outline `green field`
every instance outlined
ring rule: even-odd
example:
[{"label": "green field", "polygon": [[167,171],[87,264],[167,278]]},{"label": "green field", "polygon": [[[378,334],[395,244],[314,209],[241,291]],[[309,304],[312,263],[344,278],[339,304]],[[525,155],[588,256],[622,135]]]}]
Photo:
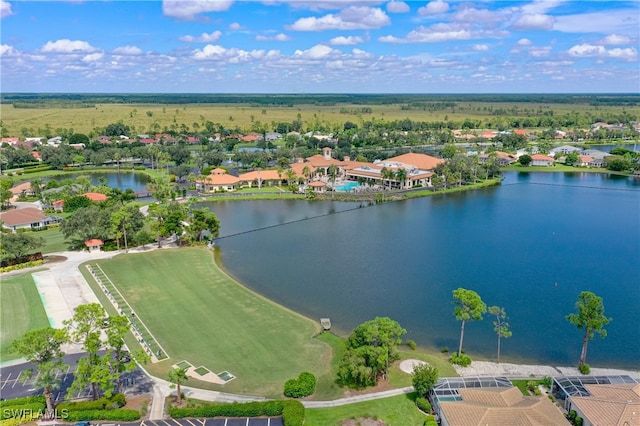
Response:
[{"label": "green field", "polygon": [[328,426],[341,425],[343,420],[363,418],[371,418],[383,420],[387,426],[423,426],[426,416],[417,409],[414,402],[414,394],[404,395],[329,408],[311,409],[306,409],[306,418],[305,425],[312,426]]},{"label": "green field", "polygon": [[[250,291],[230,278],[215,265],[212,252],[203,248],[184,248],[176,250],[163,250],[142,254],[119,255],[114,260],[96,261],[124,295],[139,317],[152,332],[171,358],[155,364],[148,364],[145,368],[158,377],[165,377],[172,364],[185,359],[193,365],[205,367],[214,372],[228,371],[237,378],[223,386],[189,380],[188,384],[236,393],[260,395],[275,398],[281,397],[285,380],[297,377],[301,371],[309,371],[320,377],[326,377],[331,371],[332,351],[329,345],[312,337],[320,331],[318,325]],[[96,286],[92,279],[88,279],[95,291]]]},{"label": "green field", "polygon": [[27,331],[46,327],[50,325],[35,284],[30,272],[7,278],[2,278],[0,285],[0,305],[1,309],[0,316],[0,362],[20,357],[10,352],[12,342],[23,335]]},{"label": "green field", "polygon": [[[640,107],[633,105],[623,107],[619,106],[560,103],[457,101],[455,106],[435,111],[424,111],[420,109],[403,109],[403,104],[371,105],[342,103],[331,105],[297,104],[291,107],[283,106],[239,104],[98,104],[92,108],[14,108],[12,104],[0,104],[0,114],[3,124],[10,136],[22,136],[22,129],[31,129],[34,136],[42,136],[47,126],[53,131],[60,128],[72,129],[76,132],[88,134],[92,129],[121,121],[132,128],[132,134],[153,133],[158,129],[184,124],[192,131],[202,130],[206,121],[219,123],[230,129],[238,128],[244,132],[250,131],[259,122],[266,125],[272,131],[275,122],[292,122],[299,115],[305,129],[317,128],[319,123],[330,129],[341,128],[347,120],[360,125],[362,121],[393,121],[407,118],[417,121],[447,121],[480,120],[493,123],[506,117],[493,115],[492,111],[500,109],[508,111],[508,116],[525,117],[536,111],[552,111],[555,116],[561,115],[588,114],[594,117],[626,111],[634,116],[640,116]],[[370,108],[371,113],[359,113],[363,108]]]}]

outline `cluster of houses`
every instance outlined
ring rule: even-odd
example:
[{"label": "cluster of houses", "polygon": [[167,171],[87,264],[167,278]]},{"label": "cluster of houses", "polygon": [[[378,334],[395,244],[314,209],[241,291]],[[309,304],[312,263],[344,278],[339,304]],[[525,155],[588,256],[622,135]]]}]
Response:
[{"label": "cluster of houses", "polygon": [[[490,376],[445,378],[439,380],[429,394],[429,398],[442,426],[529,425],[570,425],[561,407],[574,418],[582,418],[582,426],[628,426],[640,424],[640,384],[629,376],[568,376],[554,377],[549,397],[526,396],[505,377],[494,377]],[[554,404],[551,399],[557,401],[558,405]]]},{"label": "cluster of houses", "polygon": [[202,192],[221,192],[234,191],[241,188],[247,188],[278,185],[284,182],[300,184],[303,189],[310,188],[317,192],[325,192],[328,188],[335,187],[337,182],[341,184],[345,182],[357,182],[368,187],[375,187],[399,189],[409,189],[415,187],[425,187],[432,186],[433,169],[444,160],[424,154],[410,153],[371,163],[367,162],[355,161],[346,155],[342,161],[332,157],[332,148],[324,147],[321,154],[305,158],[300,158],[286,170],[256,170],[236,176],[229,174],[226,170],[218,168],[211,171],[209,175],[196,181],[196,189]]}]

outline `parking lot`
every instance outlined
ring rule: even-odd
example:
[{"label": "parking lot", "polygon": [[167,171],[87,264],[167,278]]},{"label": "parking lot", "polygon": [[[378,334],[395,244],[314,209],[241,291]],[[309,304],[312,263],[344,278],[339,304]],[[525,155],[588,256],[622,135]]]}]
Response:
[{"label": "parking lot", "polygon": [[150,421],[146,420],[141,422],[131,423],[110,424],[106,423],[98,424],[101,426],[284,426],[282,418],[278,417],[279,418],[227,418],[205,419],[173,419]]},{"label": "parking lot", "polygon": [[[10,399],[23,397],[33,395],[40,392],[35,386],[37,378],[37,372],[27,381],[22,383],[22,379],[27,370],[33,368],[36,372],[34,364],[27,363],[18,365],[0,368],[0,394],[2,399]],[[123,391],[126,395],[134,395],[147,393],[152,391],[153,382],[140,370],[135,370],[131,372],[124,374],[121,379]],[[81,358],[85,354],[72,354],[64,357],[65,369],[57,374],[61,381],[61,387],[55,391],[54,396],[55,401],[61,401],[66,399],[66,394],[67,390],[73,381],[77,360]],[[88,398],[90,395],[90,389],[88,388],[74,395],[70,399]]]}]

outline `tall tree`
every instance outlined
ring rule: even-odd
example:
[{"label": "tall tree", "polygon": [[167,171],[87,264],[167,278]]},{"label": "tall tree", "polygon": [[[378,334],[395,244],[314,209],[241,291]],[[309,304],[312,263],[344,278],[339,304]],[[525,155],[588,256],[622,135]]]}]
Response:
[{"label": "tall tree", "polygon": [[11,177],[3,176],[0,179],[0,208],[4,209],[4,208],[8,206],[13,195],[13,194],[10,190],[13,185],[13,180]]},{"label": "tall tree", "polygon": [[136,205],[129,204],[120,207],[119,209],[115,210],[111,216],[112,230],[116,234],[116,238],[118,243],[118,249],[120,242],[120,237],[123,238],[125,253],[128,251],[128,235],[132,235],[144,227],[144,217]]},{"label": "tall tree", "polygon": [[366,366],[372,368],[374,382],[377,375],[383,371],[386,378],[388,375],[388,369],[389,363],[397,359],[395,348],[402,343],[402,336],[407,332],[397,322],[387,317],[376,317],[374,320],[368,321],[356,327],[349,337],[348,342],[348,347],[354,350],[366,360]]},{"label": "tall tree", "polygon": [[508,322],[506,322],[507,317],[504,308],[497,306],[492,306],[488,308],[488,313],[497,319],[493,321],[494,329],[498,337],[497,344],[497,362],[500,363],[501,343],[501,338],[508,338],[512,336],[512,332],[510,331],[510,327]]},{"label": "tall tree", "polygon": [[457,320],[461,321],[461,332],[458,353],[459,357],[462,353],[464,333],[464,329],[466,321],[472,321],[481,320],[483,315],[487,310],[486,304],[481,299],[479,295],[475,291],[462,288],[457,288],[453,293],[454,314]]},{"label": "tall tree", "polygon": [[4,259],[15,259],[30,254],[34,253],[37,249],[45,244],[44,238],[40,237],[35,237],[29,234],[21,232],[14,233],[7,233],[2,236],[0,247],[0,256]]},{"label": "tall tree", "polygon": [[177,388],[177,403],[180,404],[182,399],[181,385],[185,383],[188,379],[188,377],[186,374],[186,368],[176,368],[169,371],[168,376],[169,381]]},{"label": "tall tree", "polygon": [[587,349],[589,340],[593,338],[595,334],[599,334],[601,338],[606,337],[607,331],[603,328],[612,320],[604,315],[604,308],[603,299],[591,292],[584,291],[579,294],[576,304],[577,313],[568,314],[566,319],[580,330],[584,330],[582,348],[579,363],[579,365],[584,365],[586,362]]},{"label": "tall tree", "polygon": [[106,341],[105,342],[108,353],[105,357],[108,362],[108,366],[111,374],[116,379],[116,388],[119,393],[122,390],[121,377],[123,373],[133,371],[136,367],[136,360],[142,364],[146,364],[149,358],[143,350],[137,351],[134,355],[125,350],[125,346],[124,337],[131,327],[128,319],[125,315],[108,316],[108,323],[105,328]]},{"label": "tall tree", "polygon": [[68,391],[68,395],[73,395],[74,392],[84,389],[87,385],[91,385],[93,399],[98,399],[100,395],[100,389],[108,378],[110,372],[107,364],[98,353],[103,347],[101,336],[102,330],[108,322],[107,315],[103,307],[97,303],[76,306],[72,319],[64,321],[72,342],[80,344],[87,355],[79,360],[75,379]]},{"label": "tall tree", "polygon": [[[54,411],[52,394],[53,390],[59,388],[65,369],[62,361],[64,354],[61,348],[63,344],[67,342],[68,338],[65,330],[48,327],[30,331],[12,343],[13,348],[28,361],[36,365],[37,372],[38,372],[34,386],[38,388],[42,388],[46,402],[47,412],[45,418],[53,418]],[[27,369],[22,372],[20,379],[23,383],[32,378],[34,373],[33,369]]]}]

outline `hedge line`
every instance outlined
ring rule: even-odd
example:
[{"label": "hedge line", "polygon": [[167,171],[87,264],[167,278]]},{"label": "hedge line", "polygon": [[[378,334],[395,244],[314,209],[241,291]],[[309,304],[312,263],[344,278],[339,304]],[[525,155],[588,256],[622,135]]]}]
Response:
[{"label": "hedge line", "polygon": [[304,406],[298,401],[289,400],[285,401],[271,401],[259,402],[239,403],[235,402],[230,404],[219,403],[193,408],[170,408],[169,413],[172,418],[200,417],[204,418],[211,417],[248,417],[271,416],[283,416],[283,421],[285,426],[300,426],[303,424],[305,412]]},{"label": "hedge line", "polygon": [[18,405],[22,405],[36,403],[46,404],[46,399],[42,394],[37,396],[32,396],[0,401],[0,408],[9,407]]},{"label": "hedge line", "polygon": [[93,401],[69,402],[64,402],[55,407],[60,411],[65,410],[69,412],[78,411],[110,410],[123,407],[126,403],[126,397],[122,394],[115,394],[108,398],[104,397]]},{"label": "hedge line", "polygon": [[86,410],[69,412],[64,420],[70,422],[98,420],[131,421],[135,421],[140,419],[140,413],[138,410],[126,409],[114,409],[110,410]]},{"label": "hedge line", "polygon": [[20,417],[33,413],[43,412],[45,409],[45,403],[29,403],[31,404],[16,405],[4,407],[0,410],[0,419],[4,420],[4,419]]},{"label": "hedge line", "polygon": [[314,393],[316,384],[316,377],[312,373],[306,372],[302,372],[297,379],[293,379],[287,380],[284,386],[284,395],[288,397],[295,398],[300,398],[305,397]]}]

